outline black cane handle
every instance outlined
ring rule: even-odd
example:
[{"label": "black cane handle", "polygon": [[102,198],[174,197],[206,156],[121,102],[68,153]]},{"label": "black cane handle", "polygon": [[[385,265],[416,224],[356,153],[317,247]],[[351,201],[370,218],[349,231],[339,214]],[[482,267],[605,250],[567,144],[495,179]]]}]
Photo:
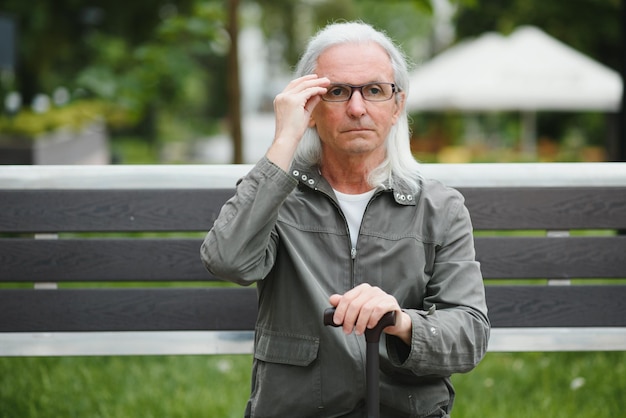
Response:
[{"label": "black cane handle", "polygon": [[[365,333],[365,337],[367,342],[379,342],[381,333],[385,327],[395,325],[396,319],[396,311],[390,311],[385,314],[379,321],[375,327],[371,329],[366,329]],[[336,308],[333,307],[325,309],[323,317],[324,321],[324,325],[338,327],[342,325],[338,324],[335,324],[333,319]]]}]

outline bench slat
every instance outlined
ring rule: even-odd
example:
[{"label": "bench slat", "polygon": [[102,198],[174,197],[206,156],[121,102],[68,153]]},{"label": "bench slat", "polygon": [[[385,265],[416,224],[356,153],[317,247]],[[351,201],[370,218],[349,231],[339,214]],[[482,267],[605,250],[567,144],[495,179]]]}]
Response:
[{"label": "bench slat", "polygon": [[579,229],[626,229],[626,187],[580,187],[572,188],[558,187],[536,188],[505,188],[496,187],[492,188],[465,188],[459,189],[466,199],[466,204],[470,212],[475,229],[496,230],[551,229],[556,230]]},{"label": "bench slat", "polygon": [[486,293],[492,327],[626,327],[626,285],[603,285],[601,286],[486,286]]},{"label": "bench slat", "polygon": [[218,280],[206,271],[200,259],[200,251],[201,239],[68,239],[64,240],[0,239],[0,282],[67,282],[100,281],[212,281]]},{"label": "bench slat", "polygon": [[[0,190],[0,231],[9,232],[132,231],[204,231],[210,228],[224,202],[233,195],[234,189],[171,189],[137,190],[120,189],[113,190]],[[547,229],[626,229],[626,203],[623,198],[626,187],[606,187],[556,188],[465,188],[460,190],[466,198],[466,203],[470,211],[475,229]]]},{"label": "bench slat", "polygon": [[545,278],[549,279],[568,278],[626,278],[626,236],[614,236],[610,237],[565,237],[561,238],[541,237],[475,237],[476,257],[481,264],[481,269],[485,278],[501,278],[505,279],[526,278]]},{"label": "bench slat", "polygon": [[175,190],[4,190],[0,192],[0,232],[84,232],[101,231],[105,232],[128,231],[204,231],[211,227],[225,201],[234,194],[234,189],[179,189]]},{"label": "bench slat", "polygon": [[[19,239],[0,239],[0,282],[47,282],[114,281],[211,281],[218,280],[205,270],[200,260],[199,249],[203,239],[85,239],[39,240]],[[485,279],[544,278],[624,278],[624,267],[626,263],[626,236],[607,237],[572,237],[558,238],[536,237],[477,237],[475,241],[477,256]]]},{"label": "bench slat", "polygon": [[0,294],[0,332],[128,331],[165,331],[200,330],[250,330],[254,328],[257,306],[256,290],[252,288],[192,288],[130,289],[117,289],[3,290]]},{"label": "bench slat", "polygon": [[[202,288],[198,289],[105,289],[17,290],[3,290],[0,294],[0,332],[61,332],[84,331],[235,330],[253,330],[256,313],[256,290],[251,288]],[[626,327],[626,286],[611,285],[607,286],[486,286],[490,320],[495,327]]]}]

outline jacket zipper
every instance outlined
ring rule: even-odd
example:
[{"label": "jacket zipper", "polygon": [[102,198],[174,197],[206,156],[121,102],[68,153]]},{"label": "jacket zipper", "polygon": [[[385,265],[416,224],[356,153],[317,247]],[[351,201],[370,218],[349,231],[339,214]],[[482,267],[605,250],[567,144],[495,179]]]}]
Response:
[{"label": "jacket zipper", "polygon": [[[364,210],[360,225],[359,224],[359,229],[356,241],[356,246],[354,247],[351,246],[351,257],[352,261],[351,266],[351,283],[352,287],[356,287],[355,277],[355,273],[354,275],[355,270],[356,258],[358,251],[357,249],[359,245],[359,241],[361,233],[361,229],[363,228],[363,220],[368,209],[371,203],[380,193],[380,191],[376,191],[372,196],[368,202]],[[347,220],[346,223],[346,227],[349,229],[347,225]],[[345,222],[345,215],[344,220]]]},{"label": "jacket zipper", "polygon": [[[358,243],[363,222],[360,224],[355,247],[352,246],[351,241],[350,232],[347,220],[341,208],[334,198],[327,193],[317,188],[314,189],[320,192],[327,196],[334,206],[335,206],[343,220],[347,232],[348,242],[348,246],[350,250],[351,263],[351,267],[350,278],[351,288],[354,288],[356,286],[355,277],[355,267],[356,259],[358,251],[357,252]],[[381,191],[380,190],[374,193],[374,194],[368,202],[365,209],[363,213],[363,219],[372,201],[379,195]]]}]

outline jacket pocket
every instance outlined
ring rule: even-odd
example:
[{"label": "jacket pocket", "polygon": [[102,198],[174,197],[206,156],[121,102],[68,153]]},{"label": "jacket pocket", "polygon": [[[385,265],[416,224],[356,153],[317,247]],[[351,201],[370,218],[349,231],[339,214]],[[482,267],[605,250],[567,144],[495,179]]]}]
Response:
[{"label": "jacket pocket", "polygon": [[253,385],[250,403],[252,417],[283,417],[290,416],[305,417],[318,415],[322,407],[321,384],[321,371],[317,360],[319,348],[319,338],[305,335],[279,332],[263,329],[257,329]]},{"label": "jacket pocket", "polygon": [[319,346],[319,338],[310,336],[288,333],[278,332],[261,329],[257,329],[257,341],[255,349],[255,358],[263,361],[298,366],[307,366],[317,358]]}]

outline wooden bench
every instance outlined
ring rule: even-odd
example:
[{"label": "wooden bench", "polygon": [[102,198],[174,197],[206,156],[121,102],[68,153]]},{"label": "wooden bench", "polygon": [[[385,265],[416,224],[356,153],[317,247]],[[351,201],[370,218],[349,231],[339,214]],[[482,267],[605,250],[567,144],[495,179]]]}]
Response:
[{"label": "wooden bench", "polygon": [[[256,306],[256,289],[222,285],[205,271],[199,257],[199,245],[226,200],[233,194],[235,181],[251,168],[246,165],[210,166],[0,166],[0,356],[201,354],[251,353]],[[490,318],[493,328],[489,351],[555,351],[626,350],[626,201],[626,163],[528,164],[424,165],[424,174],[459,189],[465,196],[476,231],[476,249],[486,283]],[[512,236],[505,231],[526,231]]]}]

